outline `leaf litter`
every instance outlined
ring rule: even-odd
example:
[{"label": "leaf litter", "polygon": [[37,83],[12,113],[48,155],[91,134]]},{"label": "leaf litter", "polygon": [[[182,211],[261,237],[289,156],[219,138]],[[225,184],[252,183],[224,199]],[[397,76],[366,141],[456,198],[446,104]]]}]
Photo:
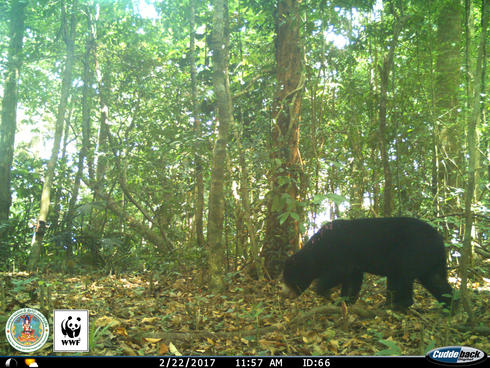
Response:
[{"label": "leaf litter", "polygon": [[[6,287],[6,298],[0,306],[4,311],[2,318],[6,320],[11,312],[23,307],[37,308],[44,312],[52,325],[52,309],[88,309],[90,314],[90,355],[422,355],[435,346],[467,345],[489,351],[488,332],[477,332],[461,327],[462,311],[451,318],[439,309],[430,295],[419,285],[415,285],[414,304],[406,314],[388,310],[384,304],[384,288],[376,283],[379,278],[369,275],[363,285],[360,300],[352,306],[347,306],[339,299],[339,290],[334,290],[330,299],[319,297],[311,289],[295,300],[283,299],[279,296],[279,281],[256,280],[238,275],[229,280],[227,289],[220,294],[211,292],[205,283],[200,282],[200,270],[186,275],[162,275],[136,274],[117,277],[94,273],[70,278],[54,273],[43,275],[42,282],[51,288],[51,300],[47,303],[40,300],[38,289],[39,280],[27,274],[0,274],[0,280],[5,286],[24,279],[23,290]],[[480,326],[489,326],[490,317],[488,311],[489,295],[483,293],[472,299],[473,307],[481,318]],[[51,345],[46,345],[38,354],[51,354]],[[0,344],[11,349],[3,336]]]}]

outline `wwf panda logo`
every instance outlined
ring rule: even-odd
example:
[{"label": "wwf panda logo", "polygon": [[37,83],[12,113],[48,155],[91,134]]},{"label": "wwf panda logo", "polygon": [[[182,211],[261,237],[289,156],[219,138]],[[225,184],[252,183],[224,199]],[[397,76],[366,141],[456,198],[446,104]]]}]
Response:
[{"label": "wwf panda logo", "polygon": [[75,321],[72,316],[69,316],[68,318],[62,321],[61,325],[61,329],[64,336],[67,336],[71,338],[75,338],[79,336],[81,328],[81,318],[77,317]]}]

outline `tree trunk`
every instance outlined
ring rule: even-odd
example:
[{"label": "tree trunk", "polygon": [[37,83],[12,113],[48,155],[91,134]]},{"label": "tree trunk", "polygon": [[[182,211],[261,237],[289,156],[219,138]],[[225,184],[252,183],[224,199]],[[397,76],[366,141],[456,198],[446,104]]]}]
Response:
[{"label": "tree trunk", "polygon": [[[482,88],[483,77],[482,68],[483,61],[486,57],[486,52],[485,43],[487,39],[487,32],[489,11],[488,6],[488,0],[482,0],[482,12],[480,41],[474,76],[473,87],[473,96],[468,96],[471,100],[471,113],[468,120],[467,127],[467,152],[468,158],[467,181],[465,191],[465,229],[460,269],[461,281],[461,297],[465,311],[468,313],[471,323],[474,318],[467,293],[467,281],[472,249],[471,240],[472,242],[473,212],[471,208],[474,199],[475,187],[475,175],[477,160],[477,130],[481,113],[481,97],[484,92]],[[470,3],[466,1],[466,16],[468,17]]]},{"label": "tree trunk", "polygon": [[299,14],[299,4],[297,0],[279,0],[277,10],[275,22],[276,34],[276,69],[277,85],[273,108],[271,142],[271,163],[272,167],[270,176],[271,190],[269,194],[268,213],[266,221],[266,237],[263,251],[265,268],[269,275],[274,278],[279,275],[288,252],[298,249],[300,237],[299,227],[303,216],[303,211],[299,203],[299,190],[302,171],[302,166],[299,148],[299,125],[302,93],[304,86],[304,72],[303,68],[304,56],[300,33],[301,20]]},{"label": "tree trunk", "polygon": [[204,188],[202,170],[202,162],[200,149],[201,145],[199,143],[201,139],[201,127],[200,114],[198,106],[197,93],[196,67],[195,62],[196,55],[195,46],[195,0],[191,0],[190,5],[190,49],[189,53],[190,63],[191,86],[192,113],[194,121],[194,128],[196,147],[196,151],[194,156],[195,160],[195,209],[194,213],[195,221],[195,227],[197,244],[200,248],[204,246],[203,218],[204,204]]},{"label": "tree trunk", "polygon": [[96,65],[97,83],[99,87],[99,99],[100,107],[99,128],[96,151],[95,155],[97,159],[95,174],[95,179],[99,188],[103,188],[107,166],[107,160],[106,156],[110,150],[108,142],[109,130],[109,126],[107,122],[108,118],[108,96],[111,86],[110,70],[101,71],[98,63],[96,60]]},{"label": "tree trunk", "polygon": [[352,163],[351,176],[352,179],[350,195],[350,208],[348,213],[350,218],[358,218],[363,216],[363,203],[364,185],[365,171],[364,166],[363,147],[362,136],[356,122],[353,122],[349,127],[349,139],[354,159]]},{"label": "tree trunk", "polygon": [[[61,144],[61,152],[58,156],[58,160],[57,164],[59,171],[57,179],[60,183],[64,183],[67,175],[67,149],[69,141],[69,134],[71,123],[71,119],[73,112],[72,100],[69,95],[67,103],[67,112],[64,121],[64,129],[62,135],[63,140]],[[65,189],[61,184],[54,187],[54,195],[51,195],[51,200],[53,203],[50,207],[53,212],[50,221],[50,228],[53,233],[60,233],[63,231],[62,226],[60,223],[60,217],[63,199],[63,193]]]},{"label": "tree trunk", "polygon": [[[65,219],[65,232],[70,235],[73,231],[72,226],[75,213],[75,207],[77,202],[81,181],[83,175],[84,161],[89,151],[90,131],[91,100],[92,94],[93,73],[90,65],[93,60],[94,44],[94,35],[92,31],[92,21],[91,8],[87,6],[87,19],[88,37],[86,43],[86,48],[83,63],[83,71],[82,78],[83,82],[82,95],[82,144],[79,155],[76,175],[70,200],[67,213]],[[67,257],[70,258],[72,253],[71,240],[71,235],[70,240],[67,246]]]},{"label": "tree trunk", "polygon": [[228,50],[229,44],[228,21],[228,8],[226,0],[216,0],[214,4],[212,43],[211,47],[213,51],[213,81],[219,126],[218,134],[213,153],[210,190],[209,197],[209,208],[207,234],[210,288],[215,291],[224,289],[224,279],[225,251],[223,241],[224,201],[224,180],[226,167],[226,151],[228,136],[228,128],[233,125],[233,111],[228,72]]},{"label": "tree trunk", "polygon": [[40,259],[43,239],[47,228],[47,220],[50,204],[50,197],[56,165],[62,137],[66,108],[72,82],[72,73],[74,58],[74,41],[76,25],[76,14],[77,2],[74,1],[71,11],[70,29],[68,29],[68,23],[66,19],[65,6],[64,1],[62,4],[62,26],[67,53],[61,88],[60,101],[57,112],[55,134],[50,160],[49,160],[41,197],[40,212],[33,239],[31,253],[29,259],[29,269],[33,270],[36,266]]},{"label": "tree trunk", "polygon": [[[110,63],[102,72],[97,52],[98,30],[97,26],[99,17],[104,18],[108,11],[106,7],[101,7],[99,16],[97,13],[93,22],[91,31],[94,41],[94,62],[95,76],[98,93],[97,97],[99,106],[99,121],[96,145],[87,152],[87,162],[89,177],[93,194],[93,202],[96,202],[97,190],[101,195],[105,195],[104,181],[107,165],[107,160],[105,156],[109,150],[108,140],[109,128],[107,122],[109,110],[108,103],[108,99],[111,88],[111,74]],[[92,206],[90,211],[88,225],[85,231],[91,234],[98,234],[99,238],[103,236],[107,218],[107,210],[104,212],[102,221],[96,217],[97,213]],[[94,263],[98,262],[101,258],[99,251],[100,242],[90,242],[90,250]]]},{"label": "tree trunk", "polygon": [[393,68],[394,55],[401,29],[401,24],[398,16],[394,14],[395,18],[393,26],[393,37],[388,52],[384,57],[383,62],[379,69],[380,77],[379,113],[379,138],[381,159],[383,168],[384,178],[383,203],[383,215],[387,217],[392,216],[393,206],[393,179],[390,165],[388,152],[389,148],[389,143],[386,131],[387,125],[387,98],[389,79],[390,74]]},{"label": "tree trunk", "polygon": [[18,83],[22,61],[22,55],[24,28],[24,12],[27,2],[18,0],[12,0],[10,13],[9,34],[10,41],[8,51],[7,67],[2,105],[0,136],[0,242],[7,233],[7,227],[5,223],[8,220],[11,203],[11,171],[13,159],[16,127],[16,114],[18,94]]},{"label": "tree trunk", "polygon": [[[250,200],[249,177],[247,165],[245,157],[245,152],[241,144],[241,139],[239,133],[235,129],[235,144],[236,144],[239,157],[240,171],[240,196],[242,208],[243,208],[242,219],[245,223],[246,228],[250,239],[250,250],[253,273],[259,280],[263,278],[263,265],[261,261],[264,260],[259,255],[259,246],[256,237],[256,231],[253,220],[253,217]],[[234,256],[238,257],[238,253]]]},{"label": "tree trunk", "polygon": [[442,203],[440,207],[443,213],[454,210],[458,203],[455,199],[454,189],[462,186],[459,182],[462,173],[460,167],[462,160],[462,148],[464,144],[461,133],[463,129],[458,123],[458,109],[460,105],[458,99],[461,80],[461,74],[460,70],[462,61],[460,56],[461,38],[461,18],[462,12],[460,1],[446,1],[440,10],[437,22],[437,42],[435,98],[436,114],[436,132],[439,132],[437,139],[438,153],[438,183],[439,187],[435,192],[443,197],[437,200]]}]

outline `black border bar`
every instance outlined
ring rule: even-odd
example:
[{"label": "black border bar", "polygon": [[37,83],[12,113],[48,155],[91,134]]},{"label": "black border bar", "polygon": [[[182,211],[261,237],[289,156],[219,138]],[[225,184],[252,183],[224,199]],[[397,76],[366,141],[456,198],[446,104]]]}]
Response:
[{"label": "black border bar", "polygon": [[[24,359],[34,359],[38,368],[54,368],[58,367],[69,368],[123,367],[162,368],[219,368],[223,367],[230,368],[290,368],[294,367],[307,368],[319,368],[368,367],[368,364],[373,364],[377,367],[387,367],[391,368],[436,366],[422,356],[390,357],[332,356],[299,356],[295,357],[279,356],[172,356],[150,357],[105,357],[83,356],[0,356],[0,368],[28,368]],[[10,366],[5,365],[10,358]]]}]

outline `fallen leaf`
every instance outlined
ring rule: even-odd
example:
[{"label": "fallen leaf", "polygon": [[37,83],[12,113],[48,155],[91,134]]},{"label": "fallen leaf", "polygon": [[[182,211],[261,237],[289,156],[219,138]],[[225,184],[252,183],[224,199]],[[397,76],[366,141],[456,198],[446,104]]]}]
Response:
[{"label": "fallen leaf", "polygon": [[136,356],[137,354],[138,353],[126,344],[125,343],[121,343],[120,346],[126,355],[132,356]]},{"label": "fallen leaf", "polygon": [[120,321],[114,318],[108,316],[104,316],[99,318],[95,321],[95,326],[98,327],[103,327],[107,326],[114,327],[118,326],[122,323]]},{"label": "fallen leaf", "polygon": [[144,338],[144,340],[150,343],[156,343],[161,341],[163,339],[159,338],[151,338],[147,337],[149,338]]},{"label": "fallen leaf", "polygon": [[142,325],[143,324],[144,324],[148,323],[153,325],[161,318],[159,317],[155,317],[149,318],[151,317],[146,317],[141,320]]},{"label": "fallen leaf", "polygon": [[169,344],[169,349],[170,353],[176,356],[182,356],[182,355],[177,349],[171,341]]},{"label": "fallen leaf", "polygon": [[336,340],[333,339],[329,340],[328,344],[329,346],[332,350],[332,351],[337,352],[339,347],[339,342]]},{"label": "fallen leaf", "polygon": [[128,337],[128,334],[125,328],[121,326],[120,326],[116,328],[114,332],[115,335],[119,335],[121,336]]},{"label": "fallen leaf", "polygon": [[169,352],[169,348],[165,343],[161,343],[160,346],[159,351],[159,355],[167,354]]}]

